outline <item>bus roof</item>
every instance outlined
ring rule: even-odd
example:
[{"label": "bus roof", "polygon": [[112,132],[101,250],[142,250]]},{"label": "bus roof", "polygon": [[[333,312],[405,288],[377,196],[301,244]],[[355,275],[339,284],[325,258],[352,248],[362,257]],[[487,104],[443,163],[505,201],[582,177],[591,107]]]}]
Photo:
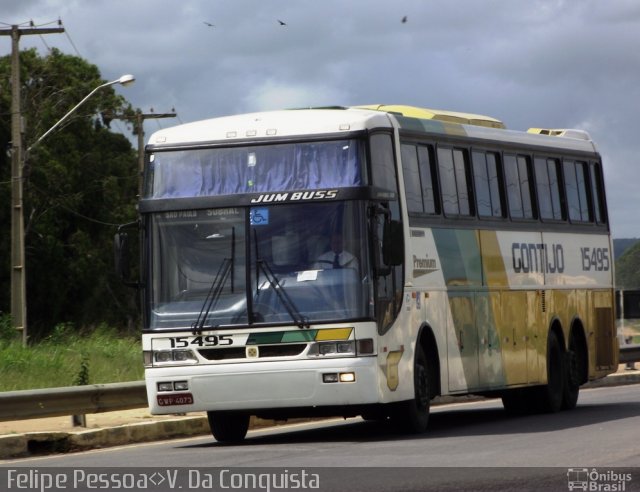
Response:
[{"label": "bus roof", "polygon": [[482,126],[505,129],[506,127],[502,121],[488,116],[443,110],[431,109],[402,105],[367,105],[363,106],[355,106],[358,108],[363,108],[387,112],[420,119],[430,119],[455,123]]},{"label": "bus roof", "polygon": [[227,116],[188,123],[157,131],[149,138],[149,144],[159,146],[183,143],[199,143],[227,141],[251,138],[286,137],[344,133],[382,127],[391,128],[392,125],[386,113],[360,109],[334,108],[315,108],[311,109],[283,110]]},{"label": "bus roof", "polygon": [[314,108],[262,112],[220,117],[193,122],[159,130],[152,134],[148,142],[152,147],[229,142],[237,140],[314,136],[326,134],[334,135],[371,129],[398,127],[402,130],[428,134],[465,137],[488,142],[501,142],[513,144],[555,148],[594,153],[598,151],[586,132],[578,130],[548,130],[536,128],[525,131],[506,130],[502,121],[486,116],[397,105],[371,105],[369,106]]}]

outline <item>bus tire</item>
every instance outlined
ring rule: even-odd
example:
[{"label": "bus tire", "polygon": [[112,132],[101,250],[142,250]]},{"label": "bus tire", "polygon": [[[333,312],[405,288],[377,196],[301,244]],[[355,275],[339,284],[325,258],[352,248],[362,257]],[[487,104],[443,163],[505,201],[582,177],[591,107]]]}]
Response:
[{"label": "bus tire", "polygon": [[539,388],[540,392],[540,397],[541,411],[549,413],[555,413],[561,410],[563,406],[564,391],[565,385],[565,360],[562,348],[555,332],[550,330],[547,343],[547,384]]},{"label": "bus tire", "polygon": [[581,378],[581,372],[584,361],[584,354],[580,348],[576,344],[573,336],[570,342],[569,349],[565,355],[565,381],[563,393],[563,399],[562,408],[569,410],[575,408],[578,400]]},{"label": "bus tire", "polygon": [[414,365],[414,391],[415,395],[414,399],[397,403],[394,411],[392,417],[394,423],[401,431],[415,434],[425,432],[427,428],[428,424],[430,408],[430,385],[429,364],[423,348],[419,345],[416,346]]},{"label": "bus tire", "polygon": [[213,411],[209,411],[207,415],[211,432],[216,441],[223,443],[232,443],[241,442],[246,436],[248,429],[250,417],[248,414]]}]

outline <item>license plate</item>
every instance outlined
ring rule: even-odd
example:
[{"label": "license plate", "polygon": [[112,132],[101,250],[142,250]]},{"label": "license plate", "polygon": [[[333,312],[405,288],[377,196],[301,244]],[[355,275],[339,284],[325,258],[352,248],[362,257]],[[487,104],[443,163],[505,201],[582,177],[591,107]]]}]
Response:
[{"label": "license plate", "polygon": [[159,406],[189,405],[194,403],[193,397],[191,393],[180,393],[182,394],[162,395],[157,395],[157,401]]}]

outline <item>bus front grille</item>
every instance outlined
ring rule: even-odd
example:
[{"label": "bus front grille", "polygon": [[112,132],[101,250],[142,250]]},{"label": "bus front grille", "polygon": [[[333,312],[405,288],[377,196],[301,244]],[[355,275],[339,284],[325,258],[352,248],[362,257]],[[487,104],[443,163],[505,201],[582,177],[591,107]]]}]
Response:
[{"label": "bus front grille", "polygon": [[[307,344],[281,344],[277,345],[255,345],[258,349],[258,358],[296,356],[301,354],[307,346]],[[201,356],[208,360],[246,359],[246,347],[233,347],[231,348],[212,348],[202,349],[198,351]]]}]

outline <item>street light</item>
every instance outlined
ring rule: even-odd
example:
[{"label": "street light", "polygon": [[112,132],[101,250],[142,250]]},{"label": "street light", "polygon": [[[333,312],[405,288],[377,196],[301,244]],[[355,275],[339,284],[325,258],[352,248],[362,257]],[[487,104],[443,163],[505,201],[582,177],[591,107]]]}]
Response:
[{"label": "street light", "polygon": [[127,86],[131,84],[135,81],[135,77],[130,74],[125,74],[118,79],[105,83],[95,88],[91,92],[66,114],[36,141],[27,149],[27,153],[34,147],[37,145],[54,130],[61,124],[85,102],[95,93],[101,89],[116,84],[120,84],[124,86]]},{"label": "street light", "polygon": [[[13,171],[12,176],[12,243],[11,254],[12,258],[11,279],[11,308],[12,322],[15,329],[22,330],[23,342],[26,346],[27,338],[26,301],[26,281],[24,236],[23,183],[23,167],[30,151],[66,120],[73,113],[94,94],[101,89],[116,84],[126,86],[134,82],[136,78],[130,74],[126,74],[115,80],[100,85],[95,88],[39,138],[22,155],[19,119],[19,102],[14,103],[16,108],[13,115],[12,124],[12,139],[14,143],[12,162]],[[19,95],[19,78],[15,74],[13,89]],[[14,96],[14,100],[19,101],[19,96]]]}]

